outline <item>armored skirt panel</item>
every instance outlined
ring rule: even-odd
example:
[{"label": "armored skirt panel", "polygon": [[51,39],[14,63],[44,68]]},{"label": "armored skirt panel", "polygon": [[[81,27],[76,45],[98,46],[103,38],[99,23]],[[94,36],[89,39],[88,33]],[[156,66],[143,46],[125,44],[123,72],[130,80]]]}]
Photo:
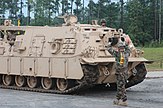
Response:
[{"label": "armored skirt panel", "polygon": [[31,76],[48,77],[57,78],[74,79],[81,79],[83,76],[83,72],[79,61],[78,58],[44,58],[24,57],[23,58],[17,57],[2,57],[1,55],[0,60],[0,67],[1,65],[0,72],[2,74],[14,75]]}]

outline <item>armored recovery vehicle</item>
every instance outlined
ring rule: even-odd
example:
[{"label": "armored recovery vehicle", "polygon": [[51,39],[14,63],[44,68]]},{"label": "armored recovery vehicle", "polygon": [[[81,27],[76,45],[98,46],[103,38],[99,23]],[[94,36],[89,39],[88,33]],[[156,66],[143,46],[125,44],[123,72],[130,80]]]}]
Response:
[{"label": "armored recovery vehicle", "polygon": [[129,71],[128,82],[126,87],[130,87],[135,85],[143,81],[147,72],[144,62],[148,61],[142,57],[142,51],[136,49],[131,41],[129,36],[124,33],[122,29],[117,30],[112,28],[107,27],[103,27],[95,23],[93,25],[87,24],[78,24],[75,16],[71,15],[64,17],[65,22],[62,26],[56,27],[42,26],[44,27],[34,26],[14,26],[7,23],[0,27],[0,87],[5,88],[23,90],[36,91],[40,92],[61,93],[72,93],[76,92],[81,89],[89,87],[93,85],[100,85],[110,84],[111,88],[116,82],[115,73],[115,58],[108,52],[106,47],[109,40],[112,40],[112,45],[116,50],[118,41],[126,41],[131,51],[128,67]]}]

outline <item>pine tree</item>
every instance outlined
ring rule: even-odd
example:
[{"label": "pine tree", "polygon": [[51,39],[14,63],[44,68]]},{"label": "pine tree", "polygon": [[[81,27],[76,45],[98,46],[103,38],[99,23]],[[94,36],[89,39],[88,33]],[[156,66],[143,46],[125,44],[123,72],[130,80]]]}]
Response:
[{"label": "pine tree", "polygon": [[74,0],[70,0],[71,2],[71,14],[73,14],[73,6]]},{"label": "pine tree", "polygon": [[81,10],[82,9],[80,9],[82,5],[81,2],[81,0],[76,0],[75,5],[76,5],[76,9],[74,9],[74,13],[78,18],[80,22],[79,14],[80,16]]}]

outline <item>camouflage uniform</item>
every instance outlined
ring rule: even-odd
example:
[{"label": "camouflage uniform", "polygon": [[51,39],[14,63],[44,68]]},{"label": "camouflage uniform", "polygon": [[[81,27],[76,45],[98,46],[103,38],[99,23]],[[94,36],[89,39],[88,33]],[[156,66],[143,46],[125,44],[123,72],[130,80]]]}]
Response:
[{"label": "camouflage uniform", "polygon": [[[123,45],[123,43],[119,43],[118,47],[118,51],[115,51],[111,46],[108,48],[108,52],[114,56],[115,56],[116,64],[116,71],[117,87],[117,93],[116,97],[118,101],[121,100],[124,102],[127,101],[126,91],[125,89],[125,85],[127,81],[128,65],[128,58],[130,55],[130,51],[127,45]],[[119,62],[121,61],[121,57],[122,55],[124,59],[123,63]],[[125,50],[121,51],[119,50],[119,48],[123,48]]]}]

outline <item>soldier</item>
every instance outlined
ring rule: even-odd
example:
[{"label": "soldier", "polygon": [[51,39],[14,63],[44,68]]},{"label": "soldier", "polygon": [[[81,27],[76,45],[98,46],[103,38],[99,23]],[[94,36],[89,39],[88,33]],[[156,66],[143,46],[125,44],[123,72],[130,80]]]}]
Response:
[{"label": "soldier", "polygon": [[130,51],[124,40],[125,40],[124,38],[120,39],[124,41],[119,41],[118,44],[118,49],[117,51],[112,48],[111,43],[110,41],[109,44],[108,52],[114,56],[115,56],[116,64],[116,71],[115,75],[116,73],[117,87],[117,91],[116,100],[112,102],[116,105],[127,106],[127,98],[126,94],[125,85],[127,81],[128,64],[128,58],[130,55]]},{"label": "soldier", "polygon": [[101,20],[101,25],[102,27],[106,27],[106,20],[104,19]]},{"label": "soldier", "polygon": [[15,26],[12,24],[12,20],[5,20],[4,23],[5,26]]}]

